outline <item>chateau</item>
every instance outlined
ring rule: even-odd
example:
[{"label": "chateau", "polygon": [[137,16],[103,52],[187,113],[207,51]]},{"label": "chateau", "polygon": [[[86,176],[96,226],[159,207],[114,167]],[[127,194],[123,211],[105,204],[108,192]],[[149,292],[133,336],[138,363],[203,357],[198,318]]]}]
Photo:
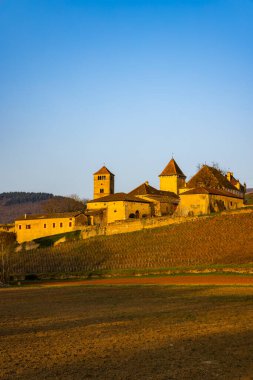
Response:
[{"label": "chateau", "polygon": [[126,220],[130,218],[143,218],[169,215],[186,216],[194,216],[208,214],[221,211],[243,207],[246,186],[241,184],[240,181],[235,179],[232,172],[223,175],[219,169],[204,164],[197,173],[187,182],[185,175],[173,157],[159,176],[160,182],[160,190],[150,186],[148,182],[142,184],[128,193],[114,193],[114,175],[104,166],[93,175],[94,187],[94,200],[87,202],[87,215],[89,215],[91,224],[106,224],[121,220]]},{"label": "chateau", "polygon": [[78,231],[83,231],[88,228],[112,226],[120,222],[128,222],[134,219],[154,221],[161,217],[166,217],[170,219],[178,217],[189,217],[209,214],[226,210],[231,210],[243,207],[246,185],[242,185],[239,180],[235,179],[231,171],[225,175],[218,169],[204,164],[195,175],[187,183],[185,175],[173,158],[172,158],[159,176],[160,182],[160,189],[153,188],[148,182],[143,183],[128,193],[114,193],[115,175],[105,166],[93,174],[93,181],[94,189],[93,200],[88,201],[86,211],[71,213],[23,216],[15,221],[15,230],[18,242],[22,243],[44,237]]}]

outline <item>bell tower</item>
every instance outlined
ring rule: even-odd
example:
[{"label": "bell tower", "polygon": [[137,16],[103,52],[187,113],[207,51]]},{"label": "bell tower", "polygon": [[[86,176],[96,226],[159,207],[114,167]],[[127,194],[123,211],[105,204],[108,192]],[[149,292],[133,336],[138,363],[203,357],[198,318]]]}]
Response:
[{"label": "bell tower", "polygon": [[114,194],[114,174],[109,171],[104,165],[100,170],[93,174],[94,182],[94,199],[104,197],[109,195]]}]

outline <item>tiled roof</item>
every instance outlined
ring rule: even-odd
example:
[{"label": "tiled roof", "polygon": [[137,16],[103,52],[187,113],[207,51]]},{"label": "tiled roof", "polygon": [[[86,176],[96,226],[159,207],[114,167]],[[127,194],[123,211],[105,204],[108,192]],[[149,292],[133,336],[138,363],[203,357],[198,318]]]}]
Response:
[{"label": "tiled roof", "polygon": [[228,191],[216,189],[215,188],[197,187],[198,188],[194,188],[180,194],[180,197],[185,195],[202,194],[207,194],[224,196],[236,198],[243,199],[242,197],[237,194]]},{"label": "tiled roof", "polygon": [[[142,196],[146,198],[146,199],[150,199],[154,201],[156,201],[162,203],[167,203],[169,202],[173,204],[178,204],[180,199],[179,196],[172,197],[167,195],[157,195],[147,194]],[[173,192],[172,194],[174,194]]]},{"label": "tiled roof", "polygon": [[245,190],[244,186],[241,184],[239,180],[237,180],[232,174],[230,181],[229,181],[234,187],[235,185],[236,189],[239,184],[240,191],[244,192]]},{"label": "tiled roof", "polygon": [[178,198],[178,197],[175,193],[167,191],[162,191],[155,188],[151,186],[146,182],[145,182],[139,186],[130,192],[129,191],[129,195],[135,195],[133,196],[144,195],[152,195],[169,196],[174,198]]},{"label": "tiled roof", "polygon": [[104,213],[103,212],[107,209],[105,208],[99,208],[101,209],[87,210],[85,211],[85,215],[88,216],[100,215]]},{"label": "tiled roof", "polygon": [[123,193],[114,193],[116,194],[109,195],[104,197],[98,198],[88,202],[89,203],[94,203],[103,202],[101,203],[112,202],[122,201],[133,202],[146,203],[150,203],[150,202],[139,198],[129,194]]},{"label": "tiled roof", "polygon": [[63,218],[67,218],[76,217],[83,213],[80,211],[78,212],[70,212],[60,213],[42,214],[28,214],[17,218],[16,221],[21,220],[27,220],[42,219],[46,219]]},{"label": "tiled roof", "polygon": [[166,176],[177,175],[186,178],[186,177],[182,171],[179,167],[175,160],[172,158],[170,161],[159,176]]},{"label": "tiled roof", "polygon": [[203,187],[219,189],[233,190],[238,191],[235,186],[233,186],[221,172],[215,168],[211,167],[207,165],[203,165],[199,171],[188,181],[187,186],[188,188]]},{"label": "tiled roof", "polygon": [[101,169],[94,173],[94,175],[103,174],[109,174],[113,176],[115,175],[113,173],[108,170],[110,169],[107,169],[104,165]]}]

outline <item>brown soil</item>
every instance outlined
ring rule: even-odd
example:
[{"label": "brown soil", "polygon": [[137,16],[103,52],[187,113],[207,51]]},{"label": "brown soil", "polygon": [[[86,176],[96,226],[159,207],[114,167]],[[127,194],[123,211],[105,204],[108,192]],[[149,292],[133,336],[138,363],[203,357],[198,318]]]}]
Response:
[{"label": "brown soil", "polygon": [[63,286],[86,285],[253,285],[253,276],[225,275],[181,275],[176,276],[160,277],[134,277],[98,279],[83,280],[75,281],[48,281],[40,283],[42,287],[43,286]]},{"label": "brown soil", "polygon": [[[181,276],[169,278],[157,278],[135,279],[134,285],[143,281],[150,286],[99,286],[93,281],[94,286],[74,286],[19,288],[11,288],[0,291],[0,380],[57,379],[103,379],[160,380],[179,379],[210,380],[214,379],[235,380],[248,380],[253,378],[253,286],[163,286],[161,281],[183,281]],[[110,284],[125,281],[129,285],[133,279],[112,279],[110,280],[95,280],[101,284]],[[201,281],[205,276],[185,276],[184,280],[188,279]],[[234,276],[237,282],[248,278]],[[150,285],[155,280],[160,286]],[[205,279],[210,279],[218,276],[206,276]],[[221,277],[228,280],[230,275]]]}]

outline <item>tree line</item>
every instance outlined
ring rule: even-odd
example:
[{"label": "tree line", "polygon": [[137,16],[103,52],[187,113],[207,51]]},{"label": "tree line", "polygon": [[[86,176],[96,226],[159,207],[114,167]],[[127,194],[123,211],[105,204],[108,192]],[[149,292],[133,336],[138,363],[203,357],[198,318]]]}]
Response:
[{"label": "tree line", "polygon": [[25,203],[32,202],[32,203],[47,200],[53,198],[54,196],[53,194],[41,192],[36,193],[34,192],[5,192],[0,194],[0,202],[6,206]]}]

